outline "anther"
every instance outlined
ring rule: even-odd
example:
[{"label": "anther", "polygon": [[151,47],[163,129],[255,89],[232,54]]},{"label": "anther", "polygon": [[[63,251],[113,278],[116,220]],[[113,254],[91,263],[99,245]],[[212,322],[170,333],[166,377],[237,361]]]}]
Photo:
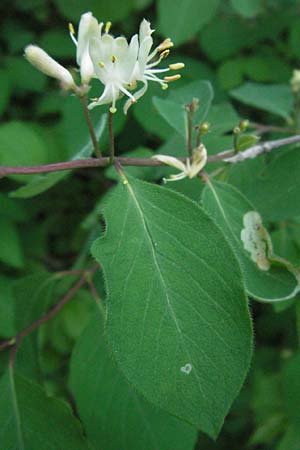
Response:
[{"label": "anther", "polygon": [[105,66],[106,65],[102,62],[99,62],[98,65],[100,68],[104,68]]},{"label": "anther", "polygon": [[181,78],[181,75],[179,74],[175,74],[177,75],[169,76],[164,77],[164,80],[168,82],[169,82],[175,81]]},{"label": "anther", "polygon": [[179,70],[185,67],[185,64],[183,63],[173,63],[175,64],[170,64],[169,67],[170,70]]},{"label": "anther", "polygon": [[160,60],[164,59],[170,54],[170,50],[166,49],[168,50],[164,50],[160,55]]},{"label": "anther", "polygon": [[108,21],[107,23],[106,21],[105,28],[105,33],[109,33],[110,29],[112,25],[112,22]]},{"label": "anther", "polygon": [[113,54],[111,58],[112,63],[115,63],[116,62],[116,58]]},{"label": "anther", "polygon": [[174,46],[174,45],[170,38],[165,39],[158,47],[158,50],[161,51],[168,49]]},{"label": "anther", "polygon": [[75,30],[73,24],[71,22],[68,24],[69,30],[69,32],[73,35],[75,35]]}]

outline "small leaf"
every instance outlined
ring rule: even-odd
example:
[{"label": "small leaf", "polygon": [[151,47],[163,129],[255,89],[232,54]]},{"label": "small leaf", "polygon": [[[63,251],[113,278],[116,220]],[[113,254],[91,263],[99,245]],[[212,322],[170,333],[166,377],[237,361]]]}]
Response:
[{"label": "small leaf", "polygon": [[263,4],[263,0],[230,0],[231,2],[232,7],[240,14],[245,17],[250,18],[254,17],[261,12],[262,12]]},{"label": "small leaf", "polygon": [[15,224],[6,218],[0,217],[0,234],[1,238],[0,253],[0,261],[14,268],[21,269],[24,265],[24,256],[18,229]]},{"label": "small leaf", "polygon": [[258,136],[251,134],[244,134],[239,136],[238,135],[237,146],[237,150],[240,151],[246,150],[248,148],[255,145],[260,139]]},{"label": "small leaf", "polygon": [[[251,355],[251,324],[241,278],[240,269],[229,245],[219,229],[195,203],[172,191],[128,177],[114,191],[104,209],[104,216],[107,222],[107,229],[105,237],[96,241],[92,247],[93,254],[104,270],[108,294],[108,311],[107,332],[113,355],[128,381],[151,402],[199,428],[210,435],[216,437],[227,413],[242,384],[248,369]],[[188,374],[181,369],[192,366]]]},{"label": "small leaf", "polygon": [[197,431],[187,424],[147,403],[126,381],[112,359],[109,350],[106,345],[106,338],[103,331],[103,320],[99,311],[92,319],[79,339],[74,349],[72,356],[70,374],[70,383],[80,417],[84,423],[88,437],[97,449],[114,450],[162,450],[193,450],[197,436]]}]

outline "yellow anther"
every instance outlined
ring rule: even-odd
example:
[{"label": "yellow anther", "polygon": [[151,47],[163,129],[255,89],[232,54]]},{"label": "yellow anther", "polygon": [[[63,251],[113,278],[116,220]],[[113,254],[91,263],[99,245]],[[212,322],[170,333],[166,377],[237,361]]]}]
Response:
[{"label": "yellow anther", "polygon": [[116,62],[116,58],[113,54],[111,58],[112,63],[115,63]]},{"label": "yellow anther", "polygon": [[179,70],[185,67],[185,64],[183,63],[173,63],[175,64],[170,64],[169,67],[170,70]]},{"label": "yellow anther", "polygon": [[179,74],[175,74],[177,75],[169,76],[164,77],[164,80],[168,82],[172,82],[177,80],[181,78],[181,75]]},{"label": "yellow anther", "polygon": [[105,33],[109,33],[110,29],[112,25],[112,22],[108,21],[107,23],[106,21],[105,28]]},{"label": "yellow anther", "polygon": [[102,62],[99,62],[98,65],[100,68],[104,68],[105,66],[106,65]]},{"label": "yellow anther", "polygon": [[68,24],[69,30],[69,32],[73,35],[75,35],[75,30],[73,24],[71,22]]},{"label": "yellow anther", "polygon": [[113,114],[116,113],[117,109],[114,107],[110,107],[109,111]]},{"label": "yellow anther", "polygon": [[165,39],[158,47],[158,50],[161,51],[168,49],[174,46],[174,45],[170,38]]},{"label": "yellow anther", "polygon": [[169,55],[170,51],[171,50],[166,49],[168,50],[164,50],[160,55],[160,60],[163,59],[164,59]]}]

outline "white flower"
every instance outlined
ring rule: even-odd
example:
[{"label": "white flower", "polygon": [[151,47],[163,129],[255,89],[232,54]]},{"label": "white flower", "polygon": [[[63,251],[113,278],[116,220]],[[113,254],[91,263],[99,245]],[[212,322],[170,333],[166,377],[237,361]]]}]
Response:
[{"label": "white flower", "polygon": [[78,31],[78,40],[76,40],[74,26],[70,23],[69,25],[70,35],[73,41],[77,47],[76,55],[76,59],[77,63],[80,68],[81,80],[82,84],[88,84],[94,75],[94,69],[92,61],[89,52],[89,44],[90,40],[94,37],[101,36],[101,29],[102,25],[101,23],[99,28],[98,22],[91,12],[86,13],[82,14],[79,24]]},{"label": "white flower", "polygon": [[54,78],[58,79],[64,89],[76,89],[76,85],[70,72],[51,57],[42,49],[40,47],[33,45],[28,45],[25,49],[25,56],[30,63],[42,72],[47,75]]},{"label": "white flower", "polygon": [[88,107],[91,109],[98,105],[111,104],[110,110],[112,113],[116,112],[116,101],[123,95],[128,96],[135,103],[135,99],[129,91],[131,84],[130,82],[137,58],[138,52],[138,36],[134,34],[129,45],[125,37],[119,37],[115,38],[108,33],[111,24],[107,23],[105,29],[105,33],[99,37],[90,39],[89,51],[96,75],[104,86],[104,90],[101,96],[93,101]]},{"label": "white flower", "polygon": [[191,160],[187,158],[185,163],[178,159],[174,157],[165,155],[156,155],[151,158],[156,159],[165,164],[176,168],[182,172],[176,175],[170,175],[170,178],[164,180],[164,182],[171,181],[177,181],[183,179],[187,177],[191,179],[198,175],[199,172],[203,169],[206,164],[207,160],[207,151],[204,145],[200,144],[198,148],[194,149]]},{"label": "white flower", "polygon": [[141,89],[134,94],[134,101],[129,99],[124,106],[124,112],[126,113],[131,104],[138,100],[138,99],[144,95],[148,87],[148,81],[154,81],[160,83],[164,90],[168,87],[168,82],[175,81],[179,79],[181,75],[177,74],[172,76],[165,76],[162,80],[156,75],[159,73],[164,73],[173,70],[178,70],[184,67],[183,63],[170,64],[167,68],[160,69],[156,68],[162,60],[168,56],[170,51],[169,49],[174,45],[169,37],[166,39],[150,53],[151,48],[153,44],[152,33],[155,31],[151,29],[150,23],[144,18],[140,25],[139,36],[139,48],[138,57],[132,77],[131,83],[135,85],[137,81],[141,81],[144,85]]},{"label": "white flower", "polygon": [[[110,111],[115,113],[116,109],[115,103],[118,99],[124,95],[129,98],[124,107],[125,114],[129,107],[139,99],[146,92],[148,85],[148,81],[155,81],[160,83],[163,89],[168,87],[167,83],[179,79],[180,75],[176,75],[162,79],[158,78],[156,74],[180,69],[184,67],[183,63],[171,64],[168,68],[160,69],[154,68],[169,54],[169,50],[173,45],[170,39],[165,39],[151,54],[150,52],[153,42],[151,35],[153,31],[150,26],[150,23],[144,19],[140,24],[139,36],[134,34],[129,45],[125,37],[119,37],[115,38],[108,33],[110,28],[111,23],[109,21],[106,25],[104,34],[96,38],[90,40],[89,50],[96,75],[104,86],[104,90],[101,96],[93,101],[89,106],[90,109],[96,106],[111,103]],[[139,80],[145,85],[142,88],[133,94],[129,91],[136,88]],[[154,62],[154,58],[159,54],[158,58]]]}]

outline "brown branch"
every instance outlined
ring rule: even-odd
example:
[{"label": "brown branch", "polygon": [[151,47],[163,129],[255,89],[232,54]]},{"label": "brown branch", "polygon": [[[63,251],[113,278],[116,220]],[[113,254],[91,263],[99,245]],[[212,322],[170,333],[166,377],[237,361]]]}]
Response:
[{"label": "brown branch", "polygon": [[[0,351],[2,351],[8,347],[12,347],[10,355],[10,359],[13,363],[15,356],[16,352],[21,341],[26,336],[34,331],[42,325],[47,322],[55,316],[73,297],[77,292],[87,281],[87,276],[86,271],[81,277],[71,288],[64,297],[45,314],[22,330],[13,337],[8,339],[4,341],[0,344]],[[92,274],[95,273],[99,266],[97,263],[92,268],[88,270],[88,274]]]},{"label": "brown branch", "polygon": [[89,131],[97,158],[101,158],[102,154],[99,148],[98,140],[94,129],[89,111],[87,105],[87,99],[85,95],[80,97],[79,97],[83,108],[84,114]]},{"label": "brown branch", "polygon": [[115,158],[115,142],[113,126],[113,121],[114,115],[113,113],[109,111],[109,134],[110,152],[110,163],[112,164]]},{"label": "brown branch", "polygon": [[[100,158],[91,158],[43,165],[29,166],[0,166],[0,177],[1,177],[13,174],[36,174],[61,171],[72,170],[82,168],[105,167],[110,165],[110,157],[102,157]],[[251,159],[264,153],[269,152],[277,148],[287,145],[300,142],[300,135],[299,135],[258,144],[234,156],[234,151],[232,150],[225,151],[208,157],[208,163],[218,162],[222,161],[232,163],[243,161],[247,159]],[[165,164],[160,161],[150,158],[115,157],[115,160],[122,166],[162,166]],[[179,157],[178,159],[184,162],[186,161],[186,157]]]}]

